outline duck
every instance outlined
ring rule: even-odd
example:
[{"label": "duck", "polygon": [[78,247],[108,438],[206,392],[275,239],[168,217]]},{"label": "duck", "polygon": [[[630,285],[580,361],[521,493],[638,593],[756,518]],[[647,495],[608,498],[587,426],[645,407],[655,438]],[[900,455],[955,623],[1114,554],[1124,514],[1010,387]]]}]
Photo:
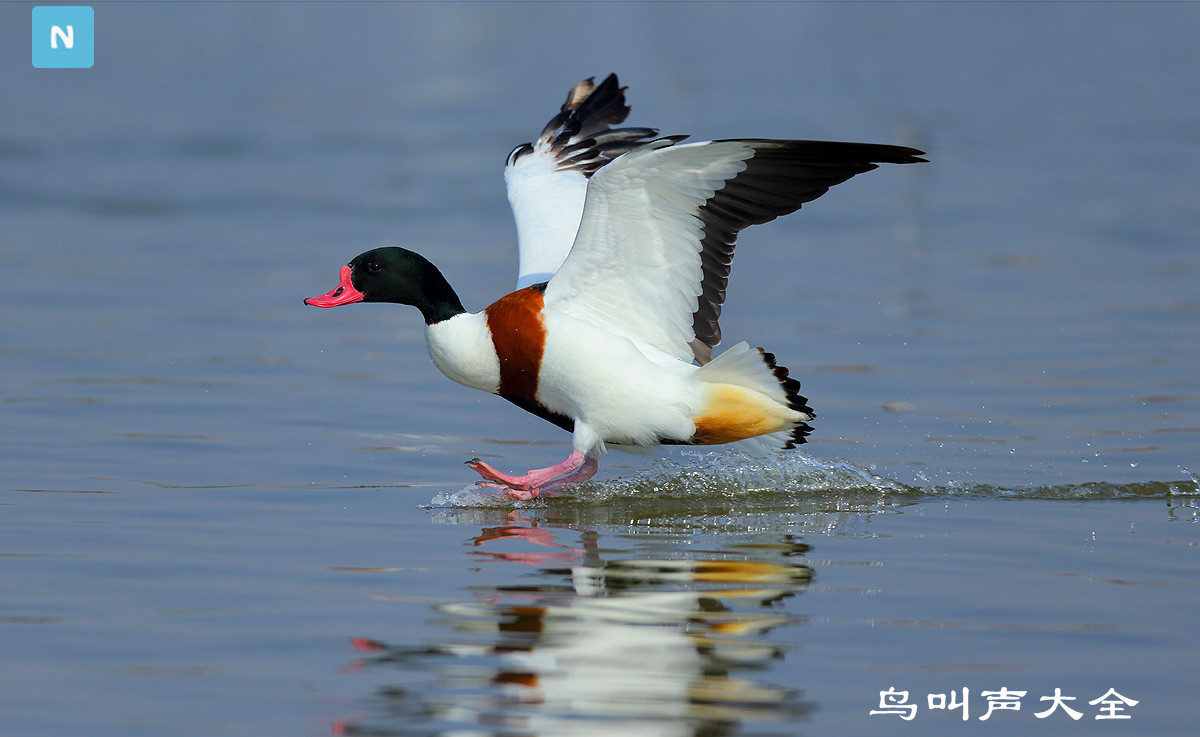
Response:
[{"label": "duck", "polygon": [[714,356],[722,337],[719,322],[739,232],[793,212],[836,185],[881,165],[925,162],[923,150],[897,145],[822,141],[749,138],[688,142],[685,135],[659,136],[657,128],[619,127],[631,110],[615,73],[596,84],[592,77],[577,83],[535,140],[515,147],[506,158],[505,181],[518,235],[517,288],[477,312],[468,311],[441,271],[423,255],[396,245],[367,250],[340,267],[337,287],[303,302],[323,309],[370,301],[414,306],[424,318],[426,347],[433,364],[452,381],[499,396],[571,433],[571,450],[564,461],[518,474],[505,473],[476,457],[466,463],[486,485],[516,500],[527,500],[591,479],[607,446],[632,449],[674,444],[709,445],[732,443],[789,450],[807,441],[815,414],[797,381],[772,353],[740,341]]}]

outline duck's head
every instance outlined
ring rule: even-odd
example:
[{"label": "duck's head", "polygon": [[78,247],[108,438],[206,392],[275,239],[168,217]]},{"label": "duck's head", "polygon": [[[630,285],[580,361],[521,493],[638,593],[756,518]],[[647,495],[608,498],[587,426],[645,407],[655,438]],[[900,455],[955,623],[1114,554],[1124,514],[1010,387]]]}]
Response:
[{"label": "duck's head", "polygon": [[361,302],[389,302],[412,305],[421,310],[427,324],[432,324],[464,312],[459,299],[440,272],[432,263],[417,253],[398,247],[382,247],[362,253],[340,269],[339,285],[328,293],[305,299],[305,304],[326,308]]}]

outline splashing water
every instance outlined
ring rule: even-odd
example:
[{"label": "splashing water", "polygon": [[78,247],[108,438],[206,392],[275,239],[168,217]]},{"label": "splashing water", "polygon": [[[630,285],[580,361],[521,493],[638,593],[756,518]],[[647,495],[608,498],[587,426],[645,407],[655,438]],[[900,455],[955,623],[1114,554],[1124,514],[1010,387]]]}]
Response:
[{"label": "splashing water", "polygon": [[948,483],[913,486],[894,481],[842,459],[824,460],[794,451],[766,460],[734,451],[684,450],[677,457],[661,457],[628,476],[584,483],[565,491],[528,502],[516,502],[497,492],[495,487],[467,486],[455,492],[438,493],[428,502],[431,507],[507,508],[552,503],[593,505],[631,497],[666,500],[726,500],[783,496],[812,498],[830,495],[914,500],[933,497],[972,496],[1061,500],[1159,498],[1200,495],[1200,477],[1185,467],[1179,467],[1186,479],[1116,484],[1102,481],[1074,484],[1014,487],[985,484]]}]

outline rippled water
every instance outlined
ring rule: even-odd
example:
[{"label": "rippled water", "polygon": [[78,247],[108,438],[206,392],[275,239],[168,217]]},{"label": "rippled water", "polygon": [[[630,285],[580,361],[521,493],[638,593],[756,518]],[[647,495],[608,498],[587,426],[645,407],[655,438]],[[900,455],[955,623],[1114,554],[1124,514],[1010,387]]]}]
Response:
[{"label": "rippled water", "polygon": [[[492,5],[96,3],[96,66],[89,70],[34,70],[26,57],[30,3],[0,4],[0,136],[0,472],[0,714],[12,734],[366,734],[625,735],[964,734],[963,709],[930,709],[966,697],[968,722],[986,715],[989,691],[1025,691],[1020,708],[988,716],[1026,734],[1193,734],[1200,459],[1200,249],[1200,79],[1196,5]],[[378,304],[319,312],[300,301],[333,286],[339,264],[372,245],[404,243],[439,263],[472,309],[505,293],[515,268],[514,235],[499,175],[504,153],[536,132],[571,83],[615,70],[630,88],[631,122],[707,138],[742,136],[838,138],[916,145],[930,152],[930,165],[885,168],[845,184],[797,214],[743,235],[722,325],[725,336],[766,346],[801,379],[818,416],[810,445],[770,461],[676,449],[658,457],[608,453],[597,480],[552,498],[517,505],[476,488],[462,461],[479,455],[507,471],[549,464],[567,451],[567,435],[501,401],[448,383],[428,362],[416,313]],[[1108,688],[1133,701],[1127,721],[1098,722]],[[875,714],[886,690],[906,691],[916,715]],[[1081,717],[1042,713],[1057,688]]]}]

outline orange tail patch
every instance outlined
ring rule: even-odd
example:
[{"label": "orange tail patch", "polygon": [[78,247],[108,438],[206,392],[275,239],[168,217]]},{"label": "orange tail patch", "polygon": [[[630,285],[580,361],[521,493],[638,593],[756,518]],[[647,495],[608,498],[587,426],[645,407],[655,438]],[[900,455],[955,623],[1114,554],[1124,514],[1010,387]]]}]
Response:
[{"label": "orange tail patch", "polygon": [[704,412],[694,420],[696,430],[690,441],[697,444],[724,444],[781,431],[793,429],[798,421],[805,419],[799,413],[756,391],[731,384],[706,385],[707,400]]}]

